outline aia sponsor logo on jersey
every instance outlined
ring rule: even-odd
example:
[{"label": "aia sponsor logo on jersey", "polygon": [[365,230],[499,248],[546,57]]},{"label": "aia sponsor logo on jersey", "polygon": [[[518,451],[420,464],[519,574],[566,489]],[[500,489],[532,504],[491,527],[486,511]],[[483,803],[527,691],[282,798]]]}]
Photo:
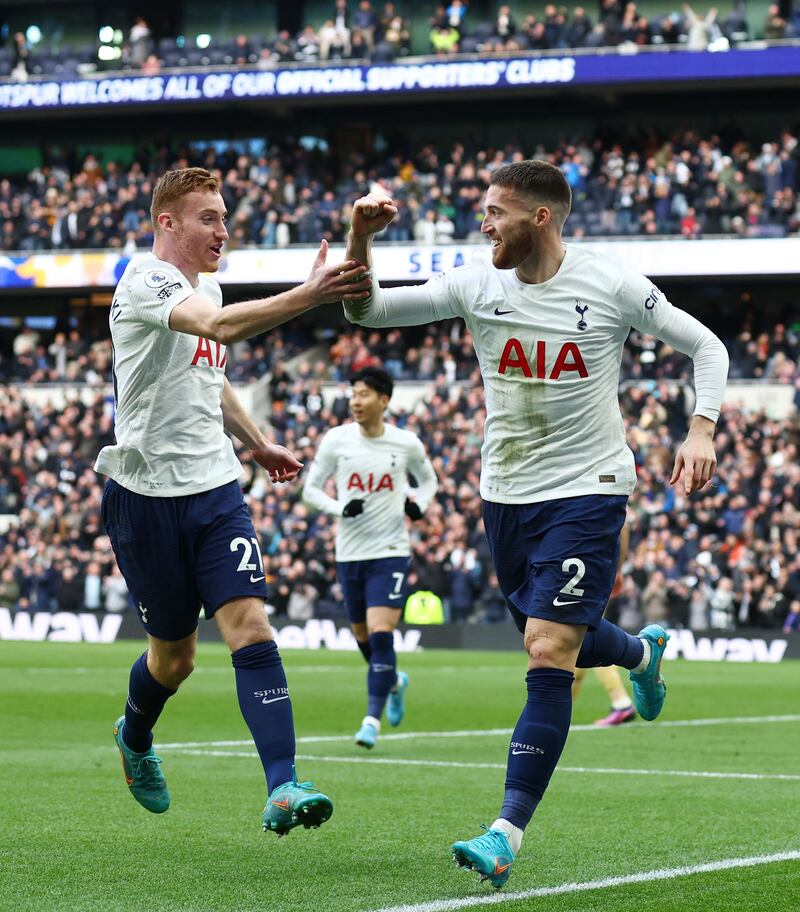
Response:
[{"label": "aia sponsor logo on jersey", "polygon": [[505,344],[498,367],[498,374],[505,375],[513,371],[520,371],[525,378],[557,380],[564,374],[576,373],[581,378],[587,378],[589,374],[577,343],[567,342],[560,345],[557,354],[553,357],[553,345],[548,349],[546,342],[542,340],[536,341],[533,350],[527,354],[521,341],[512,337]]},{"label": "aia sponsor logo on jersey", "polygon": [[197,366],[202,362],[211,367],[218,368],[224,368],[227,360],[226,347],[218,342],[209,340],[202,337],[198,337],[196,350],[190,366]]},{"label": "aia sponsor logo on jersey", "polygon": [[357,490],[366,493],[377,493],[381,491],[393,491],[394,487],[391,475],[389,473],[385,473],[379,477],[371,472],[363,476],[354,471],[350,476],[347,485],[347,490]]}]

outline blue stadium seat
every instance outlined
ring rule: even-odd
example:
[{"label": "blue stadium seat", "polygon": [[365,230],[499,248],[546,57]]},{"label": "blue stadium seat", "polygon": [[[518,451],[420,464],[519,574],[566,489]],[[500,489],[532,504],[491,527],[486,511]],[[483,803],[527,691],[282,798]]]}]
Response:
[{"label": "blue stadium seat", "polygon": [[470,35],[479,41],[484,41],[494,36],[495,32],[494,24],[489,22],[482,22],[477,24]]},{"label": "blue stadium seat", "polygon": [[388,42],[379,42],[375,47],[373,51],[372,59],[374,63],[389,62],[395,60],[395,50],[393,45]]}]

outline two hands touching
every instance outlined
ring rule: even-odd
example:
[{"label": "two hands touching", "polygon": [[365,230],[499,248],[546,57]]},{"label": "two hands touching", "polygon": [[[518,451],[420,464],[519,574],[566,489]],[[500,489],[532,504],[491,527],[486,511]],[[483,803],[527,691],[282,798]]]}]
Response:
[{"label": "two hands touching", "polygon": [[[370,298],[372,282],[365,256],[361,259],[352,255],[342,262],[332,265],[327,265],[328,242],[323,239],[308,278],[303,285],[316,303],[357,302]],[[351,234],[363,239],[383,230],[391,223],[397,213],[397,208],[389,197],[383,194],[371,194],[357,200],[352,207]]]},{"label": "two hands touching", "polygon": [[[328,243],[323,239],[314,261],[311,271],[304,285],[311,298],[318,303],[357,302],[367,300],[371,294],[372,282],[368,266],[352,257],[333,265],[327,265]],[[352,217],[352,233],[366,237],[382,230],[393,220],[398,210],[387,195],[377,194],[363,197],[354,203]],[[269,443],[251,450],[254,460],[265,469],[273,483],[289,482],[297,478],[303,466],[289,450],[276,444]],[[352,501],[346,506],[357,512],[342,514],[346,516],[355,516],[363,511],[363,501]]]}]

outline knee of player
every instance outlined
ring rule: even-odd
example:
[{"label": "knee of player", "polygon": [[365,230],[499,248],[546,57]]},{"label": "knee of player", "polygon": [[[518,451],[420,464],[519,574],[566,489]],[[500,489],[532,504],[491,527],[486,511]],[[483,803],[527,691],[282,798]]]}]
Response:
[{"label": "knee of player", "polygon": [[265,615],[265,618],[250,618],[235,629],[226,631],[225,636],[228,647],[232,653],[249,646],[275,639]]},{"label": "knee of player", "polygon": [[158,666],[156,677],[159,682],[170,688],[175,689],[192,674],[195,666],[195,659],[193,654],[187,654],[160,658]]},{"label": "knee of player", "polygon": [[526,633],[524,642],[532,667],[564,667],[569,663],[571,656],[571,650],[567,649],[564,644],[548,636],[531,633]]},{"label": "knee of player", "polygon": [[392,633],[396,626],[390,622],[386,621],[380,621],[373,624],[368,625],[368,635],[370,636],[377,633]]}]

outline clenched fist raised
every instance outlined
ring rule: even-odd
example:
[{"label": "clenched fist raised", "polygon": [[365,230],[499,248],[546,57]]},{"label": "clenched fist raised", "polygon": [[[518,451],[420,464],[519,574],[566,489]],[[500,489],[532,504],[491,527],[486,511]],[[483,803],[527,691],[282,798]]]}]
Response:
[{"label": "clenched fist raised", "polygon": [[370,235],[382,231],[390,224],[397,212],[397,208],[390,197],[382,194],[370,194],[357,200],[353,205],[351,229],[355,235]]}]

